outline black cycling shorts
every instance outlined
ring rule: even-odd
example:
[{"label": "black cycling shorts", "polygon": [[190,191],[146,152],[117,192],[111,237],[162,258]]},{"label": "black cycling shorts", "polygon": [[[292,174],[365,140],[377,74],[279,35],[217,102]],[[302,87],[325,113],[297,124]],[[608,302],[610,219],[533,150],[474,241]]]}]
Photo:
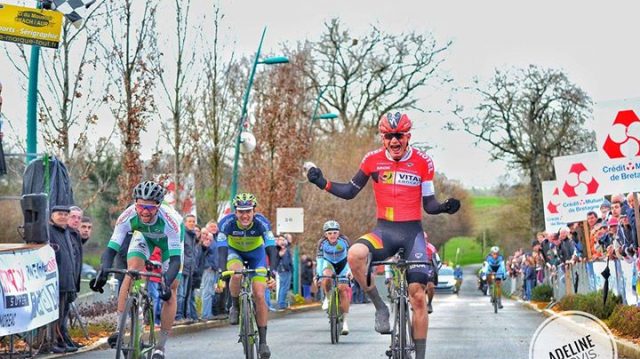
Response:
[{"label": "black cycling shorts", "polygon": [[[379,218],[377,224],[373,231],[360,237],[356,242],[364,244],[368,247],[372,256],[372,261],[382,261],[396,254],[400,248],[404,248],[405,256],[406,260],[427,261],[426,248],[426,243],[423,232],[421,221],[399,222],[390,222]],[[416,265],[410,267],[407,272],[407,279],[408,283],[420,283],[425,285],[429,282],[434,280],[435,270],[432,265]]]}]

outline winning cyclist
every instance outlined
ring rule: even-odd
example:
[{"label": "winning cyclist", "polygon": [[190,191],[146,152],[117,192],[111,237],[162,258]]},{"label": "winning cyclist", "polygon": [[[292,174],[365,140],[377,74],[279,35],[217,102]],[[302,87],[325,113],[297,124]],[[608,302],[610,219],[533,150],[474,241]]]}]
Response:
[{"label": "winning cyclist", "polygon": [[[383,260],[395,254],[400,248],[404,248],[408,260],[425,260],[425,243],[421,221],[423,208],[428,214],[455,213],[460,207],[460,201],[451,198],[440,204],[436,199],[433,179],[435,171],[431,158],[422,152],[409,146],[410,134],[412,123],[406,114],[392,113],[380,117],[379,129],[383,146],[365,155],[358,171],[349,183],[337,183],[326,180],[320,169],[315,167],[308,170],[307,176],[309,180],[321,189],[343,199],[353,199],[366,184],[369,178],[373,178],[373,186],[377,207],[377,225],[372,232],[362,236],[351,247],[348,254],[348,261],[354,276],[376,307],[375,330],[381,333],[390,333],[389,311],[373,282],[367,284],[368,262],[370,255],[373,261]],[[424,266],[416,266],[408,270],[409,294],[413,312],[413,333],[417,359],[422,359],[425,355],[427,327],[427,318],[425,298],[425,287],[428,280],[428,269]]]},{"label": "winning cyclist", "polygon": [[[347,255],[349,247],[349,242],[347,238],[340,233],[340,226],[338,222],[334,220],[329,220],[323,224],[324,235],[320,240],[318,244],[316,274],[319,276],[328,276],[337,275],[339,283],[338,288],[340,296],[341,309],[343,314],[343,318],[342,335],[347,335],[349,331],[347,323],[347,316],[350,304],[348,292],[349,280],[347,276],[350,271],[347,259]],[[332,281],[328,278],[324,278],[320,283],[325,294],[325,298],[322,307],[325,311],[328,307],[328,298],[326,295],[329,293]]]},{"label": "winning cyclist", "polygon": [[[258,203],[256,197],[250,193],[238,193],[233,200],[233,205],[235,212],[227,215],[219,221],[218,252],[218,263],[225,263],[228,270],[239,271],[244,267],[243,262],[248,262],[249,269],[266,269],[268,254],[271,273],[275,273],[277,252],[270,222],[261,214],[256,212],[255,208]],[[259,355],[260,359],[270,358],[271,353],[266,340],[268,313],[268,309],[265,299],[265,291],[267,286],[273,290],[276,281],[261,274],[257,274],[252,277],[252,290],[256,307],[256,318],[259,336]],[[234,275],[230,281],[230,291],[232,303],[229,313],[230,324],[239,324],[239,297],[241,281],[241,275]]]},{"label": "winning cyclist", "polygon": [[[112,268],[114,256],[120,251],[124,239],[129,231],[133,233],[127,254],[127,269],[145,271],[145,261],[149,259],[155,247],[159,247],[162,252],[164,286],[161,286],[159,297],[166,303],[162,306],[161,321],[161,329],[158,343],[153,353],[152,359],[163,359],[165,346],[173,324],[177,307],[176,294],[182,262],[181,258],[183,249],[184,229],[181,216],[170,207],[162,203],[166,190],[160,185],[152,181],[147,181],[137,184],[133,191],[134,204],[127,208],[118,219],[111,238],[106,249],[101,258],[101,268],[95,279],[89,283],[92,290],[102,292],[107,280],[107,269]],[[118,317],[125,310],[126,300],[132,283],[131,277],[127,275],[124,279],[118,297]],[[108,339],[109,344],[114,348],[118,335],[118,327]]]},{"label": "winning cyclist", "polygon": [[503,307],[501,301],[501,283],[506,277],[506,269],[504,261],[503,256],[499,254],[500,250],[498,246],[493,246],[490,251],[490,253],[485,260],[485,264],[482,269],[482,273],[484,273],[488,279],[488,274],[495,273],[495,279],[497,288],[498,306],[501,310]]}]

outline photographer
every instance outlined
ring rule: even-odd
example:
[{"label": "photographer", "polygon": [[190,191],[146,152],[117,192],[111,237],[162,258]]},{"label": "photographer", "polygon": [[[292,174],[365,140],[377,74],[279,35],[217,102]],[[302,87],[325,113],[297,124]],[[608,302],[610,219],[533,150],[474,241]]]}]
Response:
[{"label": "photographer", "polygon": [[283,310],[287,308],[287,294],[291,286],[293,264],[291,253],[289,249],[290,241],[283,235],[279,235],[276,239],[276,243],[278,250],[278,254],[277,258],[278,262],[276,267],[278,272],[279,284],[277,300],[278,300],[278,309]]}]

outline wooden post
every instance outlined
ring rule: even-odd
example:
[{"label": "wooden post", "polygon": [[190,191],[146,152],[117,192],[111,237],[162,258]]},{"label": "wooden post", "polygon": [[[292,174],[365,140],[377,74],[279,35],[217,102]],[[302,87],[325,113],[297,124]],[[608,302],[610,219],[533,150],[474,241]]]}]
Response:
[{"label": "wooden post", "polygon": [[592,243],[590,235],[590,231],[587,220],[583,221],[584,242],[584,243],[586,247],[587,260],[591,261],[592,255],[591,251],[591,247]]}]

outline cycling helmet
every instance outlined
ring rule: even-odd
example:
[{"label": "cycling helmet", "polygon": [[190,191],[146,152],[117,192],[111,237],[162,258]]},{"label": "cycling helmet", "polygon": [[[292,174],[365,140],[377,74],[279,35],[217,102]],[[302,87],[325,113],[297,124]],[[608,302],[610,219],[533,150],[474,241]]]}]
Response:
[{"label": "cycling helmet", "polygon": [[334,220],[329,220],[325,222],[323,226],[323,231],[325,232],[333,230],[337,230],[338,231],[340,230],[340,226],[338,222]]},{"label": "cycling helmet", "polygon": [[407,114],[397,112],[394,114],[388,113],[380,118],[379,125],[379,132],[383,134],[388,133],[405,133],[411,131],[412,123]]},{"label": "cycling helmet", "polygon": [[499,253],[500,250],[498,246],[494,246],[491,248],[491,252],[492,254],[495,253]]},{"label": "cycling helmet", "polygon": [[166,191],[164,187],[157,183],[153,181],[144,181],[135,186],[133,190],[133,196],[134,200],[138,199],[151,200],[160,203],[163,201]]},{"label": "cycling helmet", "polygon": [[256,197],[251,193],[239,193],[234,197],[233,201],[233,205],[236,210],[245,210],[252,209],[256,207],[258,203]]}]

